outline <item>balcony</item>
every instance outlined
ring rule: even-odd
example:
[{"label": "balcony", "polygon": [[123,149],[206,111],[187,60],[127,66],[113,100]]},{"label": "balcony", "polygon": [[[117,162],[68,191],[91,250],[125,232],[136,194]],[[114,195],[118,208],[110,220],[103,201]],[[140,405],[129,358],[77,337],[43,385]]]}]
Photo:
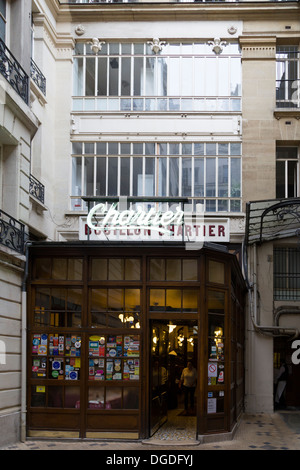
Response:
[{"label": "balcony", "polygon": [[0,72],[5,79],[9,82],[12,87],[23,100],[27,105],[29,101],[29,78],[25,71],[10,51],[6,46],[4,42],[0,38]]},{"label": "balcony", "polygon": [[29,194],[39,201],[40,203],[44,204],[44,199],[45,189],[44,185],[37,180],[33,175],[30,175],[29,180]]},{"label": "balcony", "polygon": [[32,58],[31,61],[31,78],[43,94],[45,97],[46,95],[46,79],[41,71],[36,64]]},{"label": "balcony", "polygon": [[8,214],[1,210],[0,211],[0,244],[17,252],[24,255],[25,239],[25,226],[21,223]]}]

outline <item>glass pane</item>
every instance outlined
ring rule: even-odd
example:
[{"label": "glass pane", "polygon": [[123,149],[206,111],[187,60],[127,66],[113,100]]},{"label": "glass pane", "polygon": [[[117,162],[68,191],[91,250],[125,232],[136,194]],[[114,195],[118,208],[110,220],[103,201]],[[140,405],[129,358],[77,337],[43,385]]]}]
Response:
[{"label": "glass pane", "polygon": [[103,311],[103,312],[107,310],[107,290],[105,289],[92,289],[91,302],[91,310],[94,311]]},{"label": "glass pane", "polygon": [[193,58],[191,57],[183,57],[182,60],[182,91],[181,95],[184,96],[193,96]]},{"label": "glass pane", "polygon": [[73,67],[74,73],[74,87],[73,92],[74,96],[82,96],[84,95],[83,88],[83,59],[81,58],[74,58],[74,69]]},{"label": "glass pane", "polygon": [[181,290],[177,289],[167,289],[166,292],[166,310],[171,311],[181,311]]},{"label": "glass pane", "polygon": [[67,310],[72,311],[81,311],[82,307],[82,290],[80,289],[75,289],[69,288],[67,294],[68,297],[67,302]]},{"label": "glass pane", "polygon": [[168,74],[168,64],[167,59],[160,57],[158,57],[157,62],[157,66],[158,84],[158,88],[157,95],[160,96],[167,96]]},{"label": "glass pane", "polygon": [[35,271],[36,269],[35,275],[36,279],[50,279],[51,277],[51,258],[37,258],[35,262]]},{"label": "glass pane", "polygon": [[68,259],[68,270],[67,279],[70,280],[82,280],[82,274],[83,264],[83,260],[81,259]]},{"label": "glass pane", "polygon": [[204,159],[200,158],[195,158],[194,161],[194,196],[204,196]]},{"label": "glass pane", "polygon": [[74,158],[76,157],[72,158],[72,195],[75,196],[81,195],[82,191],[82,158]]},{"label": "glass pane", "polygon": [[92,280],[107,280],[107,266],[108,260],[106,259],[92,259],[92,269],[91,276]]},{"label": "glass pane", "polygon": [[177,158],[170,158],[169,161],[169,196],[174,197],[178,196],[179,194],[179,159]]},{"label": "glass pane", "polygon": [[214,282],[224,284],[225,280],[225,268],[224,263],[216,262],[218,261],[209,260],[209,282]]},{"label": "glass pane", "polygon": [[190,158],[183,158],[182,161],[182,196],[191,196],[192,186],[192,159]]},{"label": "glass pane", "polygon": [[35,386],[35,385],[31,387],[31,407],[46,407],[46,387],[44,386]]},{"label": "glass pane", "polygon": [[150,280],[165,280],[165,260],[163,259],[151,259],[150,262]]},{"label": "glass pane", "polygon": [[121,61],[121,96],[130,96],[131,94],[131,59],[129,58],[122,58]]},{"label": "glass pane", "polygon": [[141,275],[140,270],[140,264],[141,264],[139,259],[125,259],[125,280],[140,280]]},{"label": "glass pane", "polygon": [[208,294],[208,311],[210,312],[224,314],[225,302],[225,296],[224,292],[213,291],[209,291]]},{"label": "glass pane", "polygon": [[52,278],[55,279],[67,279],[67,259],[57,258],[53,258],[52,261]]},{"label": "glass pane", "polygon": [[145,159],[145,192],[144,190],[145,196],[154,196],[155,194],[155,159],[149,157]]},{"label": "glass pane", "polygon": [[239,158],[233,158],[235,159],[231,159],[231,197],[240,197],[241,195],[241,162]]},{"label": "glass pane", "polygon": [[164,310],[165,308],[165,290],[161,289],[151,289],[150,292],[150,310],[153,311],[157,311]]},{"label": "glass pane", "polygon": [[92,157],[85,157],[84,160],[84,194],[88,196],[90,196],[94,195],[94,158]]},{"label": "glass pane", "polygon": [[143,194],[143,158],[135,157],[133,159],[133,195],[136,196],[142,196]]},{"label": "glass pane", "polygon": [[52,289],[51,304],[51,310],[65,310],[65,306],[66,290],[64,289]]},{"label": "glass pane", "polygon": [[179,259],[167,259],[166,262],[166,280],[181,280],[181,260]]},{"label": "glass pane", "polygon": [[206,160],[206,196],[215,196],[216,194],[216,167],[215,169],[216,163],[216,159],[214,158],[210,158]]},{"label": "glass pane", "polygon": [[121,162],[120,187],[120,195],[129,196],[130,194],[130,158],[123,157],[122,159],[121,157]]},{"label": "glass pane", "polygon": [[110,58],[109,63],[109,96],[118,96],[118,85],[119,65],[119,58],[113,57],[115,58]]},{"label": "glass pane", "polygon": [[161,196],[166,196],[166,183],[167,185],[166,176],[166,171],[167,159],[165,158],[159,158],[158,161],[158,195]]},{"label": "glass pane", "polygon": [[59,386],[55,387],[49,386],[48,389],[48,407],[55,407],[62,408],[63,404],[63,387]]},{"label": "glass pane", "polygon": [[104,157],[98,157],[96,160],[96,195],[99,196],[105,196],[106,194],[106,158]]},{"label": "glass pane", "polygon": [[64,407],[67,408],[80,408],[80,388],[71,386],[69,387],[65,387],[65,396]]},{"label": "glass pane", "polygon": [[150,57],[146,57],[146,78],[145,76],[146,83],[146,87],[145,94],[148,96],[156,96],[155,77],[155,58]]},{"label": "glass pane", "polygon": [[122,289],[108,289],[108,310],[116,311],[118,310],[119,311],[123,310],[123,306],[124,302],[123,303],[124,294],[124,290]]},{"label": "glass pane", "polygon": [[114,388],[108,388],[107,386],[106,391],[106,404],[105,408],[108,409],[121,409],[122,407],[122,388],[112,387]]},{"label": "glass pane", "polygon": [[144,88],[144,79],[143,60],[145,59],[136,57],[134,59],[134,84],[133,95],[136,96],[140,96],[144,94],[143,92]]},{"label": "glass pane", "polygon": [[109,159],[108,157],[108,196],[117,196],[118,194],[118,158],[114,157],[110,157]]},{"label": "glass pane", "polygon": [[104,390],[105,390],[103,386],[99,387],[91,387],[89,388],[88,397],[88,408],[95,409],[104,409]]},{"label": "glass pane", "polygon": [[182,271],[182,280],[197,280],[197,260],[195,259],[190,259],[192,260],[186,259],[188,260],[183,260]]},{"label": "glass pane", "polygon": [[115,259],[111,258],[113,259],[109,259],[109,264],[108,279],[111,280],[123,280],[124,278],[124,260],[122,259]]},{"label": "glass pane", "polygon": [[182,309],[187,312],[195,312],[197,311],[198,303],[198,291],[193,289],[183,289]]},{"label": "glass pane", "polygon": [[209,314],[208,317],[209,322],[209,326],[208,335],[214,338],[219,338],[224,336],[224,317],[223,315],[219,315]]},{"label": "glass pane", "polygon": [[126,409],[139,409],[139,392],[138,388],[129,387],[127,388],[123,388],[123,408]]},{"label": "glass pane", "polygon": [[95,312],[91,312],[91,325],[92,327],[97,326],[106,326],[106,315],[105,313]]},{"label": "glass pane", "polygon": [[218,161],[218,195],[219,197],[223,197],[228,196],[228,159],[226,158],[219,158]]},{"label": "glass pane", "polygon": [[138,289],[125,289],[125,311],[139,311],[140,309],[140,290]]},{"label": "glass pane", "polygon": [[297,161],[289,161],[288,164],[288,172],[287,176],[288,180],[287,185],[288,183],[287,193],[287,197],[292,198],[293,198],[297,196],[297,168],[298,164]]},{"label": "glass pane", "polygon": [[100,96],[107,96],[107,58],[101,58],[98,58],[98,91],[97,95]]},{"label": "glass pane", "polygon": [[85,95],[88,96],[95,96],[95,59],[93,58],[87,58],[86,61],[86,79],[85,77],[86,83],[86,90]]}]

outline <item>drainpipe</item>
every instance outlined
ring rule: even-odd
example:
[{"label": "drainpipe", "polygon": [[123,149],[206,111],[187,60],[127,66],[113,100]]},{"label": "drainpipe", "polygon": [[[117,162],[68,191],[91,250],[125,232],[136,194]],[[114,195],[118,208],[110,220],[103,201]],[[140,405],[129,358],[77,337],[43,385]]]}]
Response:
[{"label": "drainpipe", "polygon": [[21,329],[22,327],[21,336],[21,340],[22,344],[21,349],[21,442],[25,442],[26,438],[26,402],[27,372],[27,347],[26,349],[27,341],[27,288],[28,266],[28,247],[32,244],[25,241],[25,267],[22,284],[21,301]]},{"label": "drainpipe", "polygon": [[[255,330],[259,333],[270,337],[283,336],[291,336],[291,340],[293,340],[299,336],[299,330],[295,328],[291,328],[279,327],[277,321],[279,317],[275,317],[275,325],[269,326],[263,326],[258,323],[257,316],[257,299],[258,295],[257,284],[257,275],[256,271],[257,261],[257,249],[256,244],[254,244],[253,251],[253,281],[252,286],[247,279],[249,298],[250,296],[249,306],[249,310],[251,320]],[[245,275],[248,276],[248,272],[245,268]]]}]

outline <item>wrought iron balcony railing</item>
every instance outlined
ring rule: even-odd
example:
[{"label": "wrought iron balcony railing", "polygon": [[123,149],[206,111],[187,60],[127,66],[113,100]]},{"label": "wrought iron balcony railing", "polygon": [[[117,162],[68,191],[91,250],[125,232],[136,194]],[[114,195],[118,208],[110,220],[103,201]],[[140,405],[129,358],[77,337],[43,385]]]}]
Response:
[{"label": "wrought iron balcony railing", "polygon": [[31,59],[31,78],[46,97],[46,79],[45,77],[34,61],[35,60]]},{"label": "wrought iron balcony railing", "polygon": [[31,195],[44,204],[44,201],[45,189],[44,185],[37,180],[33,175],[30,175],[29,180],[29,194]]},{"label": "wrought iron balcony railing", "polygon": [[4,42],[0,38],[0,72],[10,84],[13,88],[24,101],[28,105],[29,97],[29,78],[25,71],[10,51],[6,46]]},{"label": "wrought iron balcony railing", "polygon": [[19,253],[24,254],[25,240],[25,226],[21,223],[8,214],[1,210],[0,211],[0,243],[6,247],[11,249]]}]

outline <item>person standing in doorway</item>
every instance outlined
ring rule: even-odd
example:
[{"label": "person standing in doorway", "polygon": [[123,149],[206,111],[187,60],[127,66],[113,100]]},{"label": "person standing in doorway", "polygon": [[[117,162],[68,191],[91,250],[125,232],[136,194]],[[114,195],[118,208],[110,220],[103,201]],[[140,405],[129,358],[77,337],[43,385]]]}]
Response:
[{"label": "person standing in doorway", "polygon": [[188,405],[190,400],[191,411],[193,414],[194,410],[194,398],[197,381],[197,372],[192,363],[189,361],[186,368],[184,368],[181,375],[180,384],[183,388],[184,394],[184,403],[185,409],[183,414],[188,414]]},{"label": "person standing in doorway", "polygon": [[284,401],[284,393],[286,386],[289,374],[288,365],[284,362],[283,362],[278,372],[277,385],[275,396],[275,408],[279,407],[281,403],[285,404]]}]

